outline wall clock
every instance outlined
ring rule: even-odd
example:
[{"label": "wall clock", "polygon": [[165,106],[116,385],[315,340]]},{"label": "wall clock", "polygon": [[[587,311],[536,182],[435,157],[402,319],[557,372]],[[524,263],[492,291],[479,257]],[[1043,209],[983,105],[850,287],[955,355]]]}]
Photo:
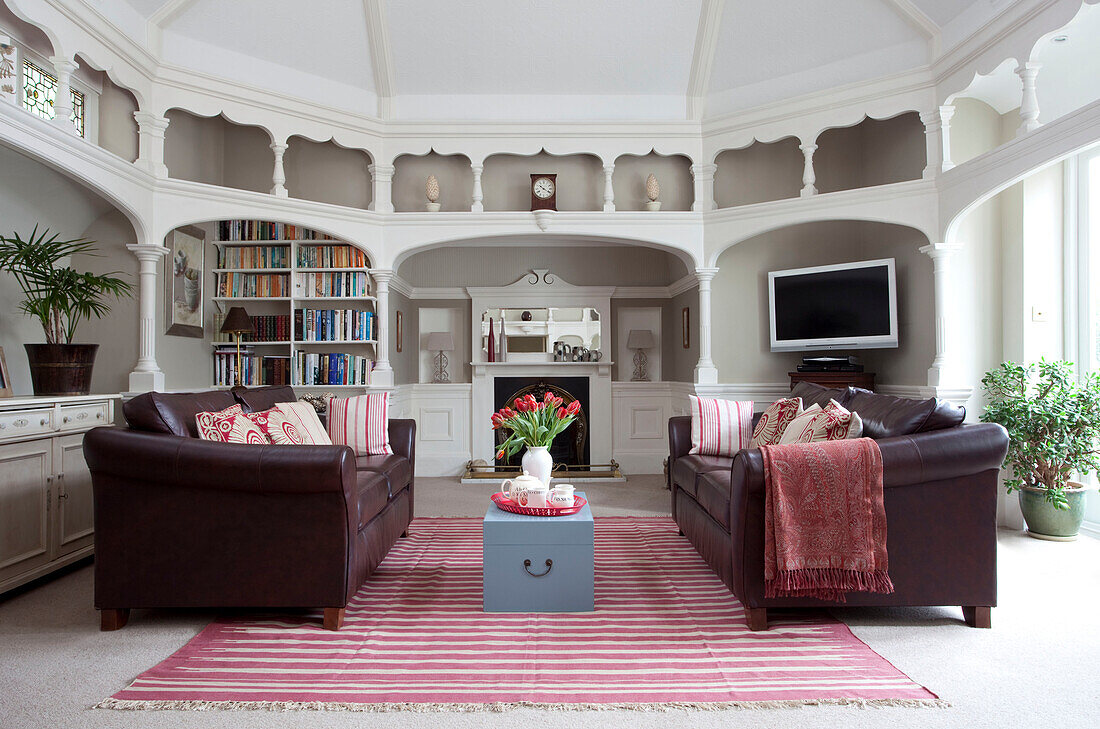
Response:
[{"label": "wall clock", "polygon": [[556,174],[531,174],[531,210],[556,210]]}]

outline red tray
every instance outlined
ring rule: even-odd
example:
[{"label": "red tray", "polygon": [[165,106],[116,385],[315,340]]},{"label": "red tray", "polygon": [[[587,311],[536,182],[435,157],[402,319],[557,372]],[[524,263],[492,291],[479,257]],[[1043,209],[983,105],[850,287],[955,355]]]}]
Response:
[{"label": "red tray", "polygon": [[526,515],[548,517],[573,515],[580,511],[587,503],[586,499],[581,496],[575,496],[573,507],[527,507],[521,506],[498,491],[491,496],[492,502],[500,509],[507,512]]}]

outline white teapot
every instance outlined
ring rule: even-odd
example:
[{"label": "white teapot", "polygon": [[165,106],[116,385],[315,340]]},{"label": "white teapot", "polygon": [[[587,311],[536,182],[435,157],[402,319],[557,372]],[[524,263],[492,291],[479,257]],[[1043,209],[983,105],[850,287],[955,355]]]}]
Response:
[{"label": "white teapot", "polygon": [[549,488],[537,478],[531,475],[525,470],[522,475],[512,479],[505,480],[502,484],[502,494],[518,505],[525,507],[547,507]]}]

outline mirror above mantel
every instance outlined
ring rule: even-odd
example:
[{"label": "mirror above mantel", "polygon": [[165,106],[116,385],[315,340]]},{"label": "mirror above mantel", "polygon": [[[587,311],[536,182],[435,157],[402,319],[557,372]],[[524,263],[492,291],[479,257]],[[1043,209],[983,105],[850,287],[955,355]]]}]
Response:
[{"label": "mirror above mantel", "polygon": [[[600,311],[592,307],[577,306],[573,307],[513,308],[505,307],[488,309],[483,312],[481,324],[481,350],[487,354],[491,320],[497,353],[505,351],[507,360],[517,362],[528,361],[551,362],[599,361],[603,356],[603,342]],[[500,340],[503,335],[503,351]]]}]

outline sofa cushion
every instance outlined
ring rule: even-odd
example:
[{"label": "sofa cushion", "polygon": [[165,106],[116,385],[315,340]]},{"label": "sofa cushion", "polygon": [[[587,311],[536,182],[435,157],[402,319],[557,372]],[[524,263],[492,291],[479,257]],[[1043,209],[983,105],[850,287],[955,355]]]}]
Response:
[{"label": "sofa cushion", "polygon": [[748,447],[752,437],[753,401],[732,401],[716,398],[702,398],[691,394],[691,440],[692,446],[689,453],[696,454],[722,456],[732,456],[740,450]]},{"label": "sofa cushion", "polygon": [[788,425],[803,412],[803,406],[801,398],[795,398],[779,399],[768,406],[759,418],[754,418],[754,429],[749,448],[757,448],[763,445],[772,445],[777,444]]},{"label": "sofa cushion", "polygon": [[384,509],[389,500],[389,488],[384,474],[372,471],[360,470],[357,474],[356,484],[357,488],[358,524],[359,529],[363,528],[377,515]]},{"label": "sofa cushion", "polygon": [[863,421],[863,436],[878,439],[908,435],[918,432],[925,426],[937,405],[936,399],[920,400],[856,391],[845,406],[850,410],[858,413]]},{"label": "sofa cushion", "polygon": [[863,424],[859,414],[848,410],[835,401],[831,401],[802,433],[798,436],[797,443],[807,443],[858,438],[862,436]]},{"label": "sofa cushion", "polygon": [[332,398],[328,400],[327,415],[327,428],[329,436],[334,444],[350,446],[357,455],[393,455],[388,438],[388,392],[380,392],[346,398]]},{"label": "sofa cushion", "polygon": [[674,460],[672,468],[672,478],[673,482],[692,495],[696,494],[697,476],[702,473],[721,470],[730,471],[733,461],[733,457],[720,456],[685,455]]},{"label": "sofa cushion", "polygon": [[918,432],[927,432],[960,426],[965,419],[966,413],[965,407],[955,405],[945,400],[937,399],[935,408]]},{"label": "sofa cushion", "polygon": [[730,510],[730,501],[732,470],[720,470],[705,473],[698,478],[696,500],[711,517],[725,528],[729,530]]},{"label": "sofa cushion", "polygon": [[798,397],[802,399],[803,407],[808,409],[811,405],[816,404],[823,408],[827,406],[831,400],[835,400],[840,404],[847,407],[847,401],[853,388],[842,389],[838,388],[827,388],[814,383],[804,381],[797,384],[791,389],[790,398]]},{"label": "sofa cushion", "polygon": [[123,413],[131,429],[198,438],[198,433],[195,416],[200,412],[221,411],[237,404],[232,394],[227,390],[190,393],[170,393],[148,392],[133,398],[123,404]]},{"label": "sofa cushion", "polygon": [[282,445],[305,445],[304,437],[299,433],[293,423],[276,406],[267,410],[244,413],[244,416],[253,421],[265,434],[273,444]]},{"label": "sofa cushion", "polygon": [[269,386],[250,388],[235,388],[231,391],[237,402],[241,404],[245,412],[259,412],[271,409],[277,403],[295,402],[297,398],[292,387],[285,385],[279,386]]},{"label": "sofa cushion", "polygon": [[392,455],[368,455],[356,457],[356,470],[379,473],[386,479],[389,485],[388,495],[391,497],[395,495],[408,485],[411,477],[411,467],[408,459],[400,455],[390,454]]},{"label": "sofa cushion", "polygon": [[230,409],[214,413],[204,412],[196,415],[199,438],[203,440],[222,443],[257,445],[266,445],[272,442],[262,428],[246,414],[240,411],[240,405],[235,404]]},{"label": "sofa cushion", "polygon": [[282,413],[287,422],[291,424],[305,445],[333,445],[313,406],[307,402],[295,401],[294,402],[278,403],[274,407]]}]

